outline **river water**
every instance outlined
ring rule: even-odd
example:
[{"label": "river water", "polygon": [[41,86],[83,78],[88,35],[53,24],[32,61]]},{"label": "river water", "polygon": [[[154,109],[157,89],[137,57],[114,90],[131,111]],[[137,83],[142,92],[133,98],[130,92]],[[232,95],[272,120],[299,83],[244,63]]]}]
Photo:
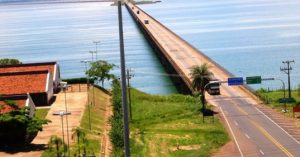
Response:
[{"label": "river water", "polygon": [[[212,1],[202,0],[167,0],[163,0],[163,3],[159,3],[151,5],[141,5],[140,7],[156,18],[187,41],[224,67],[236,76],[254,76],[261,75],[263,78],[274,77],[282,79],[287,83],[287,75],[279,70],[284,66],[282,61],[290,60],[294,60],[296,64],[291,64],[293,68],[291,72],[292,87],[296,89],[300,82],[300,19],[298,15],[300,15],[300,1],[290,0],[217,0]],[[278,81],[264,82],[260,85],[251,86],[254,88],[268,88],[276,89],[281,88],[282,84]]]},{"label": "river water", "polygon": [[[264,77],[277,77],[286,80],[286,75],[279,70],[283,60],[295,60],[292,72],[292,86],[296,87],[300,82],[299,78],[300,68],[300,55],[299,51],[300,45],[300,20],[298,16],[300,11],[300,2],[292,0],[229,0],[225,1],[219,0],[214,1],[196,0],[165,0],[161,3],[140,6],[186,40],[234,74],[240,76],[262,75]],[[24,62],[58,61],[61,66],[62,78],[84,77],[84,65],[79,61],[86,60],[91,60],[90,50],[96,50],[93,41],[101,41],[98,47],[97,58],[119,65],[118,25],[117,8],[110,6],[110,3],[68,3],[36,4],[26,3],[8,4],[0,2],[0,58],[17,58]],[[177,92],[170,79],[164,75],[165,72],[151,49],[124,7],[123,9],[125,46],[127,66],[133,69],[134,77],[130,80],[133,86],[143,91],[156,94],[167,94]],[[254,86],[254,88],[268,87],[273,88],[280,88],[280,82],[265,82],[261,85]],[[119,75],[119,69],[114,69],[114,73]]]},{"label": "river water", "polygon": [[[110,6],[111,3],[68,3],[46,4],[19,3],[15,4],[6,4],[0,5],[0,17],[1,21],[0,28],[0,58],[17,58],[24,62],[58,61],[61,67],[62,78],[84,77],[85,65],[79,61],[86,60],[92,60],[92,55],[88,52],[96,49],[93,41],[101,41],[98,47],[97,59],[105,60],[118,66],[120,61],[119,56],[119,45],[118,24],[117,7]],[[130,16],[127,11],[123,7],[124,32],[127,67],[132,69],[134,76],[131,80],[132,86],[149,93],[160,94],[167,94],[177,92],[175,88],[163,69],[154,53],[148,44]],[[117,68],[112,72],[118,76],[121,70]]]}]

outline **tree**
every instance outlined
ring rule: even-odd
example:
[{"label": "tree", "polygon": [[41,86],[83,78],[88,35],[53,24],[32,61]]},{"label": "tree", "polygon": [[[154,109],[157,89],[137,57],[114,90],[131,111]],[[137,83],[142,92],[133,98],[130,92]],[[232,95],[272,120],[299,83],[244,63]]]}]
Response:
[{"label": "tree", "polygon": [[87,74],[88,76],[93,78],[97,81],[100,81],[102,84],[102,88],[104,85],[104,81],[105,79],[109,80],[115,77],[114,76],[113,74],[110,74],[110,71],[116,66],[113,64],[111,64],[106,61],[100,60],[99,60],[92,63],[90,68],[87,72]]},{"label": "tree", "polygon": [[22,64],[22,62],[17,59],[13,59],[5,58],[4,59],[0,59],[0,65],[11,65],[18,64]]},{"label": "tree", "polygon": [[78,155],[81,155],[81,150],[83,150],[83,153],[86,154],[86,148],[88,145],[88,141],[86,137],[86,132],[85,134],[84,130],[79,127],[75,128],[71,131],[73,131],[72,138],[77,138],[77,145],[76,143],[75,148],[78,153]]},{"label": "tree", "polygon": [[65,145],[62,140],[62,139],[56,136],[57,135],[52,135],[50,138],[49,142],[48,143],[48,150],[45,151],[48,151],[50,154],[55,155],[51,153],[53,153],[53,149],[57,150],[56,151],[56,157],[60,157],[60,154],[64,153],[63,152],[63,148],[61,147],[65,147]]},{"label": "tree", "polygon": [[13,109],[13,110],[7,113],[5,113],[1,114],[0,118],[0,145],[3,144],[12,144],[10,145],[25,143],[31,142],[31,141],[38,131],[42,131],[42,124],[46,124],[51,121],[44,119],[40,119],[36,117],[30,117],[29,114],[29,108],[27,107],[20,108],[14,101],[8,100],[3,100],[4,104],[0,104],[0,114],[2,109],[4,111],[6,107],[9,107]]},{"label": "tree", "polygon": [[209,71],[209,67],[208,64],[204,63],[205,64],[194,66],[191,69],[190,75],[192,79],[192,85],[195,91],[200,92],[200,97],[202,105],[202,110],[205,110],[205,94],[204,96],[205,88],[204,90],[206,83],[207,85],[212,78],[213,77],[213,73]]}]

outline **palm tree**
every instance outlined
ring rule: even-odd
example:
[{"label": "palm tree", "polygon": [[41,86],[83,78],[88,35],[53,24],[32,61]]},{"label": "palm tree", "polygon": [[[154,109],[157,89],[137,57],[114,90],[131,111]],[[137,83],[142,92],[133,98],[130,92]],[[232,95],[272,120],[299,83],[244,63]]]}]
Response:
[{"label": "palm tree", "polygon": [[48,147],[51,152],[54,147],[56,150],[56,156],[59,157],[60,155],[60,149],[62,145],[64,148],[64,144],[61,138],[57,137],[56,135],[52,135],[50,138],[50,139],[48,143]]},{"label": "palm tree", "polygon": [[195,91],[200,92],[200,98],[202,105],[202,110],[205,110],[205,94],[204,96],[205,88],[204,90],[206,83],[207,85],[212,78],[213,77],[213,73],[209,71],[209,65],[207,63],[203,63],[205,64],[193,66],[191,69],[190,75],[192,80],[192,85]]},{"label": "palm tree", "polygon": [[73,138],[77,138],[77,145],[75,147],[78,152],[78,155],[81,155],[81,150],[83,150],[83,154],[86,154],[86,148],[88,145],[88,141],[86,137],[86,132],[85,134],[84,130],[79,127],[75,128],[71,131],[73,131],[72,138],[73,140]]}]

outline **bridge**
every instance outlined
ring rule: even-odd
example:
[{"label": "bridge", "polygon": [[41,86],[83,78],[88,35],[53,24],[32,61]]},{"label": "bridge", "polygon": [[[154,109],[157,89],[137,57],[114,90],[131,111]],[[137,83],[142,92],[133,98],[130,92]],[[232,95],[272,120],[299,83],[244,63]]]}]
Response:
[{"label": "bridge", "polygon": [[175,73],[179,75],[187,89],[182,86],[182,82],[178,82],[178,84],[181,84],[181,89],[179,90],[185,93],[189,91],[193,91],[192,85],[192,81],[189,75],[190,71],[190,68],[196,65],[200,65],[206,62],[210,66],[210,70],[214,73],[216,78],[220,80],[226,79],[231,75],[227,71],[220,66],[202,53],[202,52],[195,48],[191,45],[162,24],[154,18],[149,15],[138,7],[130,3],[127,4],[129,11],[133,17],[141,28],[144,33],[150,41],[151,45],[161,54],[158,54],[164,62],[166,62],[171,65],[175,69],[171,73]]},{"label": "bridge", "polygon": [[[286,156],[291,157],[296,156],[300,156],[300,131],[292,123],[294,122],[285,118],[268,107],[264,105],[246,88],[242,86],[234,87],[233,86],[221,85],[222,96],[211,96],[207,95],[208,102],[216,107],[221,112],[222,120],[226,125],[236,146],[235,152],[236,156],[268,156],[277,157]],[[219,65],[173,32],[161,23],[137,6],[131,3],[126,3],[126,7],[144,34],[162,62],[169,72],[180,76],[175,82],[185,94],[193,91],[191,78],[189,74],[191,67],[205,63],[209,65],[211,71],[214,75],[216,79],[222,80],[226,80],[232,75],[226,70]],[[221,154],[220,156],[225,156],[227,155]]]}]

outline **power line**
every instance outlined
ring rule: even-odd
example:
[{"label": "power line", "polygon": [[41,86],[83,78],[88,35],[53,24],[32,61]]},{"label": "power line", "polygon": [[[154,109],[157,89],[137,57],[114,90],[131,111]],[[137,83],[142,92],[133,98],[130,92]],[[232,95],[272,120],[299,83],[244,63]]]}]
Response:
[{"label": "power line", "polygon": [[132,103],[131,96],[131,92],[130,81],[129,81],[133,76],[134,78],[134,75],[131,69],[127,69],[126,72],[127,72],[126,75],[127,83],[128,97],[129,106],[130,116],[130,120],[132,120],[132,105],[131,101]]},{"label": "power line", "polygon": [[100,41],[93,41],[93,43],[95,43],[96,47],[96,51],[95,52],[96,56],[96,60],[97,62],[97,58],[98,48],[98,43],[99,45]]},{"label": "power line", "polygon": [[291,98],[291,94],[290,79],[290,72],[292,69],[291,65],[289,64],[294,63],[294,60],[288,60],[286,61],[281,62],[285,65],[285,64],[288,66],[284,67],[280,67],[280,70],[287,74],[288,76],[288,90],[289,98]]}]

